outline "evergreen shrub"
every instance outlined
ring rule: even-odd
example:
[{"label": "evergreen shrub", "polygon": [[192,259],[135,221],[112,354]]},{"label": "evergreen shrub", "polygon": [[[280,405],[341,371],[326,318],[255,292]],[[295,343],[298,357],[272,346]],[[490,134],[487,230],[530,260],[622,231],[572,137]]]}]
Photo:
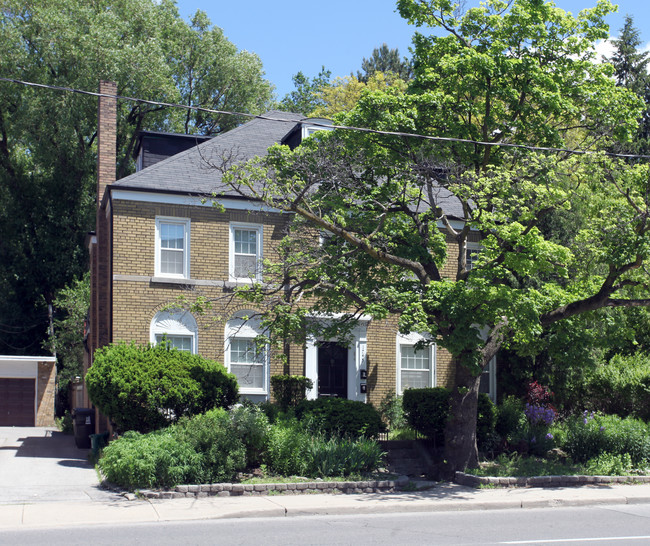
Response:
[{"label": "evergreen shrub", "polygon": [[332,397],[326,397],[318,399],[302,401],[296,408],[296,415],[299,420],[307,420],[319,431],[327,435],[376,438],[380,432],[385,431],[385,426],[378,411],[371,405],[362,402]]},{"label": "evergreen shrub", "polygon": [[313,388],[313,383],[311,379],[303,376],[279,375],[275,375],[271,377],[271,387],[273,396],[276,402],[284,412],[291,407],[296,407],[306,396],[306,391]]},{"label": "evergreen shrub", "polygon": [[450,390],[443,387],[408,389],[403,392],[403,407],[406,419],[410,427],[428,438],[434,439],[443,433],[449,416],[449,406]]},{"label": "evergreen shrub", "polygon": [[121,343],[104,347],[96,351],[94,361],[86,376],[86,382],[90,399],[101,412],[109,417],[120,431],[135,430],[141,432],[147,432],[164,427],[184,416],[196,415],[218,407],[231,407],[238,399],[238,387],[236,377],[228,372],[222,364],[162,344],[157,346],[141,346]]}]

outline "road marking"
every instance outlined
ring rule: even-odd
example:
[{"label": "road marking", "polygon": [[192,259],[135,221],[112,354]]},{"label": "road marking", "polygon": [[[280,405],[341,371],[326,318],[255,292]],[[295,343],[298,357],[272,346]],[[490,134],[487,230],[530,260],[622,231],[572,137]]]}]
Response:
[{"label": "road marking", "polygon": [[523,540],[525,541],[510,541],[502,542],[499,544],[538,544],[542,543],[546,544],[555,543],[583,542],[587,542],[625,540],[646,540],[650,539],[650,535],[645,536],[638,536],[616,537],[604,537],[582,538],[551,539]]}]

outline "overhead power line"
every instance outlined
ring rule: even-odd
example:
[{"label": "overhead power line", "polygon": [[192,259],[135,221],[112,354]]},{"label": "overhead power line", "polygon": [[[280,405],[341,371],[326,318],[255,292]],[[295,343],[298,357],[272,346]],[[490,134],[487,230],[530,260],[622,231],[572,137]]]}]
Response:
[{"label": "overhead power line", "polygon": [[[500,142],[491,142],[468,139],[427,135],[405,132],[380,130],[362,127],[328,124],[316,122],[310,122],[311,126],[334,129],[363,132],[372,134],[413,138],[441,142],[472,144],[480,146],[514,148],[535,151],[558,153],[566,153],[576,155],[594,155],[600,153],[610,157],[633,159],[650,159],[650,155],[634,154],[624,154],[608,152],[598,152],[565,148],[535,146],[531,145]],[[111,98],[155,106],[175,108],[215,114],[229,115],[285,123],[295,123],[302,122],[307,118],[282,119],[264,115],[258,115],[241,112],[211,109],[203,107],[143,99],[132,97],[94,92],[68,87],[37,83],[8,78],[0,77],[1,81],[33,87],[100,97]]]}]

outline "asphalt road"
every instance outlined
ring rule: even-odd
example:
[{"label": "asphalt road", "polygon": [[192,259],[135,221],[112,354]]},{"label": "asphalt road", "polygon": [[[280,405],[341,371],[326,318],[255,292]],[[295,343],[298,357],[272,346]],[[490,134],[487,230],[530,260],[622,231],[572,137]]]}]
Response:
[{"label": "asphalt road", "polygon": [[532,545],[560,544],[583,545],[601,544],[634,545],[650,543],[650,505],[630,505],[458,512],[369,514],[342,516],[303,516],[280,518],[253,518],[121,525],[34,529],[0,533],[0,544],[43,545],[100,545],[133,543],[152,544],[159,546],[185,544],[216,544],[310,545],[425,545]]}]

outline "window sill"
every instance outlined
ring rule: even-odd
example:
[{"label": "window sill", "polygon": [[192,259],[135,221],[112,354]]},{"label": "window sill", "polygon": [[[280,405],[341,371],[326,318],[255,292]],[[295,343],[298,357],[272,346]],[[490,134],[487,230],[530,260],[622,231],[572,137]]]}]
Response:
[{"label": "window sill", "polygon": [[166,277],[154,276],[150,278],[150,283],[163,284],[191,285],[196,283],[193,280],[188,278],[172,277]]}]

